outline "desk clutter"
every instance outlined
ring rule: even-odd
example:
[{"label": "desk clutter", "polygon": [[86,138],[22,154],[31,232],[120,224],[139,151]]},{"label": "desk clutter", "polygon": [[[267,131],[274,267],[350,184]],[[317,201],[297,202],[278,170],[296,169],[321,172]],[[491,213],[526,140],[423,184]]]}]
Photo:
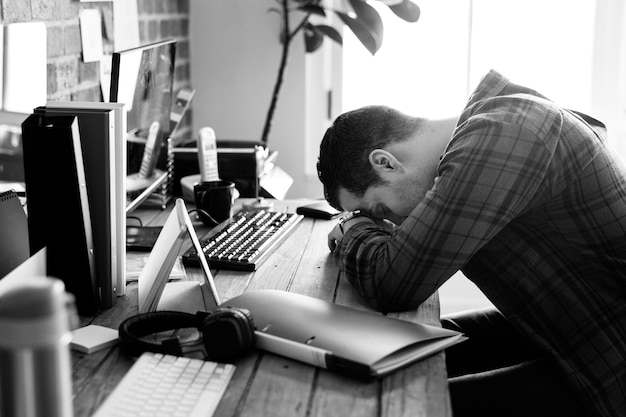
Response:
[{"label": "desk clutter", "polygon": [[[111,310],[104,310],[83,323],[95,323],[119,332],[117,345],[89,354],[73,349],[72,354],[73,386],[81,388],[73,394],[76,417],[92,416],[122,383],[137,357],[127,353],[119,338],[121,323],[130,318],[142,320],[145,314],[159,316],[170,311],[186,312],[195,316],[200,310],[213,313],[219,308],[246,308],[253,325],[254,341],[237,358],[226,360],[208,358],[208,362],[235,364],[236,370],[218,404],[217,415],[290,415],[300,398],[310,398],[312,409],[324,410],[329,401],[343,413],[352,408],[383,407],[390,394],[421,415],[449,415],[443,355],[435,353],[462,340],[462,336],[439,333],[437,300],[434,296],[416,310],[398,315],[402,320],[369,312],[349,287],[340,283],[335,263],[329,261],[324,239],[334,222],[316,219],[303,219],[296,233],[276,248],[277,259],[288,260],[278,269],[269,263],[254,271],[209,270],[186,268],[188,282],[196,281],[195,292],[201,294],[199,283],[216,282],[215,301],[204,308],[202,295],[193,302],[186,296],[173,298],[185,300],[177,306],[162,303],[164,298],[177,294],[178,281],[162,280],[156,285],[163,290],[160,297],[139,297],[139,293],[149,295],[151,291],[139,282],[129,282],[126,297],[120,297]],[[386,357],[372,339],[389,338],[368,324],[375,316],[384,322],[405,323],[415,337],[421,340],[412,324],[428,324],[427,333],[433,332],[436,336],[410,346],[405,350],[421,352],[405,362],[392,360],[389,367],[361,365],[362,359],[351,360],[357,353],[347,354],[340,349],[357,342],[372,357]],[[203,336],[220,341],[224,339],[216,329],[203,326],[184,328],[190,325],[176,320],[171,329],[141,338],[170,346],[176,343],[164,341],[174,337],[182,346],[183,358],[202,358]],[[344,313],[334,314],[338,303],[351,313],[357,311],[367,323],[349,331],[342,331],[341,317]],[[166,236],[167,246],[176,245],[180,234],[180,224],[186,224],[186,210],[176,210]],[[146,225],[167,225],[168,220],[159,209],[140,213]],[[300,201],[273,201],[276,211],[294,211]],[[166,256],[149,256],[152,270],[167,270]],[[143,299],[148,311],[138,314],[138,298]],[[378,377],[370,372],[370,368],[384,369]],[[289,396],[284,396],[283,384],[289,386]],[[286,300],[276,301],[274,291]],[[398,411],[390,410],[390,416],[402,415]],[[269,294],[260,288],[273,288]],[[384,380],[363,383],[379,377]],[[138,328],[144,329],[150,327],[140,324]],[[333,339],[341,347],[332,346]]]},{"label": "desk clutter", "polygon": [[[268,198],[284,199],[293,182],[292,178],[277,165],[278,152],[270,149],[259,142],[233,139],[221,139],[217,138],[217,156],[219,173],[222,180],[232,181],[242,197],[247,198],[263,197]],[[200,154],[197,142],[190,142],[174,147],[172,151],[174,171],[173,182],[173,192],[175,196],[182,196],[188,201],[193,201],[193,185],[201,179],[201,167],[205,163],[197,161]]]},{"label": "desk clutter", "polygon": [[[291,292],[272,290],[249,291],[222,303],[205,256],[198,256],[204,283],[195,282],[196,292],[203,294],[194,305],[190,296],[185,296],[184,306],[172,308],[165,304],[177,283],[166,282],[173,263],[172,253],[177,253],[182,238],[189,233],[196,253],[203,253],[182,199],[176,199],[176,208],[169,216],[138,282],[139,315],[126,319],[120,326],[120,338],[127,351],[135,354],[143,350],[182,355],[182,346],[177,339],[167,339],[161,343],[142,342],[140,338],[147,335],[182,328],[198,328],[202,334],[204,351],[209,359],[230,360],[244,354],[253,346],[320,367],[364,379],[378,378],[416,361],[465,340],[460,333],[446,329],[398,320],[378,314],[368,313]],[[271,224],[279,221],[271,216]]]}]

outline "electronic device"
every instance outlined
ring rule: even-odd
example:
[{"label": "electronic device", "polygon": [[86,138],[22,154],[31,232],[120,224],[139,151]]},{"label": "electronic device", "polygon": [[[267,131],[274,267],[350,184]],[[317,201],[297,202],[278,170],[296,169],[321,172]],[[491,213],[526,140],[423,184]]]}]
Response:
[{"label": "electronic device", "polygon": [[199,130],[197,137],[197,155],[200,174],[187,176],[180,179],[180,185],[183,197],[186,201],[195,202],[194,187],[199,182],[203,182],[220,181],[218,161],[217,144],[215,133],[213,129],[209,127],[204,127]]},{"label": "electronic device", "polygon": [[[93,417],[109,417],[124,415],[157,415],[155,410],[162,411],[165,415],[186,417],[203,416],[212,417],[236,369],[234,365],[183,357],[148,352],[143,354],[133,365],[113,391],[97,410]],[[176,385],[171,381],[177,381]]]},{"label": "electronic device", "polygon": [[156,163],[155,154],[154,149],[156,145],[157,137],[159,133],[160,125],[158,121],[153,121],[149,128],[148,135],[145,146],[143,154],[140,168],[139,172],[139,176],[143,178],[149,178],[153,174]]},{"label": "electronic device", "polygon": [[188,236],[191,240],[193,247],[201,249],[199,241],[183,200],[177,199],[174,207],[161,231],[144,267],[138,279],[138,300],[139,314],[158,310],[177,310],[192,313],[200,309],[207,311],[214,309],[220,302],[209,267],[205,259],[201,259],[199,264],[203,271],[204,282],[188,281],[167,282],[175,261],[179,255],[184,238]]},{"label": "electronic device", "polygon": [[137,173],[127,175],[125,181],[125,189],[132,195],[136,195],[136,193],[146,190],[155,180],[163,174],[163,171],[159,170],[154,170],[157,162],[155,148],[157,145],[157,140],[160,130],[160,125],[158,121],[154,121],[150,126],[143,153],[140,169]]},{"label": "electronic device", "polygon": [[174,102],[172,108],[170,112],[170,130],[169,134],[173,138],[183,118],[190,106],[190,104],[195,94],[195,89],[185,88],[181,88],[178,93]]},{"label": "electronic device", "polygon": [[313,203],[300,206],[296,208],[296,213],[301,214],[307,217],[326,220],[330,220],[339,217],[343,212],[332,207],[326,200],[320,200]]},{"label": "electronic device", "polygon": [[[264,170],[266,163],[270,163],[278,157],[278,152],[269,150],[258,142],[250,141],[217,139],[218,167],[220,179],[233,181],[242,198],[258,198],[261,192],[259,176]],[[174,157],[174,174],[173,178],[174,188],[174,195],[185,196],[182,184],[182,178],[190,178],[188,190],[192,190],[194,182],[198,181],[200,177],[199,172],[197,139],[191,144],[174,147],[172,152]],[[193,193],[186,193],[192,198],[187,201],[193,201]]]},{"label": "electronic device", "polygon": [[[220,361],[231,361],[246,353],[254,347],[255,331],[253,319],[249,311],[244,308],[219,307],[210,312],[199,311],[195,314],[175,311],[160,311],[144,313],[129,317],[120,324],[119,331],[120,347],[125,353],[136,356],[147,351],[178,356],[183,356],[188,346],[180,342],[179,338],[170,336],[161,341],[151,341],[145,337],[171,330],[188,329],[196,329],[200,334],[201,341],[200,346],[206,359]],[[195,340],[190,346],[196,346]]]},{"label": "electronic device", "polygon": [[[127,130],[126,175],[136,174],[140,171],[150,127],[157,120],[160,128],[152,151],[156,169],[162,174],[169,169],[167,149],[171,123],[170,119],[172,108],[175,62],[177,42],[173,38],[132,48],[113,52],[112,59],[110,94],[110,101],[116,103],[124,103],[127,110]],[[145,184],[157,182],[163,175],[152,175],[147,177],[148,181],[141,181],[134,177],[127,184],[130,200],[126,207],[136,207],[135,201],[148,198],[142,191],[150,187]]]},{"label": "electronic device", "polygon": [[[224,228],[214,235],[202,240],[200,252],[194,246],[183,254],[182,259],[185,265],[195,266],[205,257],[211,267],[219,269],[245,270],[253,271],[269,256],[277,245],[283,242],[287,236],[301,220],[304,216],[293,213],[287,213],[252,207],[248,209],[243,209],[236,213]],[[198,256],[198,252],[204,254],[204,256]]]},{"label": "electronic device", "polygon": [[219,176],[217,156],[217,146],[215,133],[213,129],[209,127],[204,127],[199,130],[197,139],[198,153],[198,159],[200,170],[200,181],[219,181]]}]

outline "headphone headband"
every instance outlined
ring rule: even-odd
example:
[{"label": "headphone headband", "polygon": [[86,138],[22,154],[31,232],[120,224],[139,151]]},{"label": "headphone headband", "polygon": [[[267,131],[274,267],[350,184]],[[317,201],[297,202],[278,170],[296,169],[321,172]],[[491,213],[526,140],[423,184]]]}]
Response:
[{"label": "headphone headband", "polygon": [[216,309],[209,313],[201,311],[195,314],[173,311],[158,311],[139,314],[128,318],[120,324],[119,331],[120,347],[127,354],[138,356],[144,351],[148,351],[179,356],[183,356],[182,347],[178,337],[173,337],[162,340],[160,343],[147,341],[141,338],[149,335],[166,331],[187,328],[197,328],[202,334],[205,350],[209,358],[217,360],[230,360],[251,348],[254,344],[254,325],[250,312],[244,308],[226,307]]},{"label": "headphone headband", "polygon": [[[162,343],[155,343],[142,340],[141,338],[152,334],[182,328],[193,328],[198,326],[196,315],[182,312],[172,311],[156,311],[135,315],[123,321],[119,328],[119,336],[121,347],[126,353],[136,356],[140,355],[143,351],[152,351],[160,353],[171,353],[180,356],[182,352],[178,338],[174,337],[169,339],[165,339]],[[168,342],[171,340],[177,343]]]}]

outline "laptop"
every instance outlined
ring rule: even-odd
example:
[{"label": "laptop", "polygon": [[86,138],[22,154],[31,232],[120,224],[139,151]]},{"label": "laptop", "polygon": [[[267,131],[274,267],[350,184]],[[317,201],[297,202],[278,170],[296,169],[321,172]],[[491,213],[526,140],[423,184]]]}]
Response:
[{"label": "laptop", "polygon": [[168,310],[183,311],[195,314],[200,309],[210,311],[218,306],[246,308],[251,312],[255,325],[256,347],[260,349],[353,377],[366,380],[376,379],[445,349],[466,339],[461,333],[439,327],[406,321],[338,305],[316,298],[280,290],[264,290],[250,291],[221,303],[210,270],[204,257],[199,257],[203,278],[202,282],[193,281],[167,282],[168,276],[185,237],[189,236],[196,251],[203,253],[183,200],[179,198],[175,203],[175,209],[171,212],[139,278],[139,295],[140,311]]},{"label": "laptop", "polygon": [[138,278],[138,300],[139,314],[159,310],[183,311],[194,314],[199,310],[211,311],[219,305],[220,301],[208,263],[203,256],[199,257],[200,265],[203,272],[203,281],[187,280],[168,282],[173,267],[180,252],[184,240],[188,235],[197,253],[203,253],[200,244],[183,199],[177,198],[173,209],[160,232],[145,265]]}]

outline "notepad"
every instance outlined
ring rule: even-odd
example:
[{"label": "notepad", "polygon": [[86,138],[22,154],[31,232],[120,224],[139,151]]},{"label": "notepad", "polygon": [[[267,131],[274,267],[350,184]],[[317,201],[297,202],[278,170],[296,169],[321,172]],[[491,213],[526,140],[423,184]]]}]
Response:
[{"label": "notepad", "polygon": [[86,326],[72,331],[72,339],[70,343],[71,348],[88,354],[96,352],[114,345],[118,343],[118,330],[98,325],[88,325]]}]

